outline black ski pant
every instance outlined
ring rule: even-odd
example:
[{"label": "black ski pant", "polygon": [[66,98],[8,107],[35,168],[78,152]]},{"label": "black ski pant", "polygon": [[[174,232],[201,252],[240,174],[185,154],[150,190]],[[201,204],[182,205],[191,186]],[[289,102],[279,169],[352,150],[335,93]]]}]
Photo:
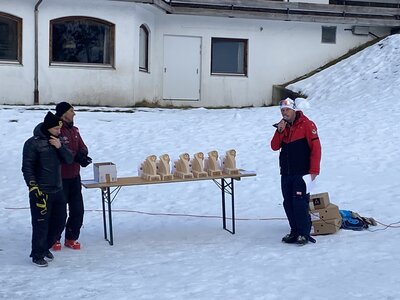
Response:
[{"label": "black ski pant", "polygon": [[30,196],[30,206],[32,230],[32,248],[30,256],[35,259],[43,258],[47,252],[52,246],[57,239],[59,232],[63,230],[65,223],[66,205],[63,193],[64,192],[60,191],[55,193],[47,193],[48,197],[46,207],[46,209],[37,207],[36,203],[37,199],[33,196]]},{"label": "black ski pant", "polygon": [[[81,177],[77,175],[77,177],[69,179],[63,179],[63,190],[64,196],[68,205],[68,218],[66,222],[65,235],[65,239],[72,240],[78,240],[83,222],[84,212],[84,206],[82,194],[81,189]],[[62,231],[61,231],[59,237],[60,240]]]},{"label": "black ski pant", "polygon": [[283,204],[285,211],[286,215],[288,219],[292,234],[297,235],[302,235],[308,237],[310,236],[311,226],[311,218],[309,214],[309,194],[306,194],[306,185],[301,175],[281,175],[281,184],[282,194],[284,199]]}]

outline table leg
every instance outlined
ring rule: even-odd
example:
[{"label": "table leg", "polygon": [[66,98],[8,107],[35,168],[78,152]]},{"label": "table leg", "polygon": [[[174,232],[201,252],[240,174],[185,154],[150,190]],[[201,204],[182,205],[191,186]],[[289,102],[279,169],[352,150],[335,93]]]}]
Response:
[{"label": "table leg", "polygon": [[[111,199],[111,195],[110,188],[108,187],[101,190],[102,196],[102,204],[103,216],[104,234],[104,238],[108,241],[110,245],[113,245],[113,237],[112,216]],[[109,230],[109,235],[110,239],[108,239],[107,228],[106,209],[105,204],[107,203],[108,216]]]},{"label": "table leg", "polygon": [[225,181],[222,177],[221,181],[221,185],[222,199],[222,211],[223,225],[223,229],[227,230],[226,225],[226,214],[225,197]]},{"label": "table leg", "polygon": [[[234,199],[234,186],[233,179],[232,177],[230,183],[228,183],[223,177],[221,180],[221,186],[220,184],[222,199],[222,211],[223,225],[223,229],[224,229],[233,234],[235,234],[235,209],[234,204],[235,206]],[[232,230],[229,230],[226,225],[226,205],[225,201],[226,199],[225,195],[226,193],[231,195],[231,214],[232,226]]]},{"label": "table leg", "polygon": [[231,180],[231,201],[232,217],[232,234],[235,234],[235,211],[234,194],[234,181],[232,177]]},{"label": "table leg", "polygon": [[106,191],[105,189],[101,189],[102,201],[102,207],[103,219],[104,237],[107,241],[107,230],[106,217],[105,208],[105,204],[107,201],[107,196]]},{"label": "table leg", "polygon": [[109,225],[110,233],[110,237],[109,244],[112,245],[113,245],[113,234],[112,219],[112,215],[111,200],[111,196],[110,189],[108,186],[107,190],[108,206]]}]

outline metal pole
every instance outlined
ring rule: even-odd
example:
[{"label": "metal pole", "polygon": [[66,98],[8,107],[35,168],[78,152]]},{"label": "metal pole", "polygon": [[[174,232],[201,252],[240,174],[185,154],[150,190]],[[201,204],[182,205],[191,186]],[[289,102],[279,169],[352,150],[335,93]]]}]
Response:
[{"label": "metal pole", "polygon": [[232,208],[232,234],[235,234],[235,216],[234,199],[234,181],[232,177],[231,180],[231,197],[232,203],[231,202],[232,207],[231,210]]},{"label": "metal pole", "polygon": [[105,207],[106,197],[105,190],[103,189],[101,189],[102,199],[102,203],[103,217],[104,233],[104,237],[107,241],[107,227],[106,220]]},{"label": "metal pole", "polygon": [[39,7],[41,3],[44,0],[40,0],[36,3],[34,13],[34,27],[35,33],[34,31],[35,38],[34,59],[35,59],[34,64],[35,62],[34,69],[34,103],[35,105],[39,104],[39,88],[38,63],[38,21]]},{"label": "metal pole", "polygon": [[223,177],[221,180],[222,202],[222,208],[223,224],[223,229],[227,230],[226,229],[226,216],[225,199],[225,181]]},{"label": "metal pole", "polygon": [[111,188],[107,187],[107,191],[108,205],[109,223],[110,233],[110,237],[109,244],[112,245],[113,245],[113,234],[112,221],[112,217],[111,200],[111,196],[110,189]]}]

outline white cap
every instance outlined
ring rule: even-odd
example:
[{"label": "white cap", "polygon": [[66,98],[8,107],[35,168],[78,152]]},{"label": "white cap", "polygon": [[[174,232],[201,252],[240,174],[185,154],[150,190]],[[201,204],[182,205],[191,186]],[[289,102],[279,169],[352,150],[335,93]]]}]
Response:
[{"label": "white cap", "polygon": [[295,110],[296,108],[296,106],[295,101],[289,98],[287,98],[285,99],[280,101],[279,106],[280,104],[280,109],[287,108],[291,108],[289,109]]}]

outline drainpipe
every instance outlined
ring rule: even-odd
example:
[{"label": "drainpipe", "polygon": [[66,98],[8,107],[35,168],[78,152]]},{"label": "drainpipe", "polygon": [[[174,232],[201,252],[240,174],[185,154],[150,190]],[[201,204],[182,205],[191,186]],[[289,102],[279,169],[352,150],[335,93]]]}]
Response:
[{"label": "drainpipe", "polygon": [[34,17],[34,27],[35,31],[34,35],[35,41],[34,58],[35,62],[34,71],[34,104],[37,105],[39,104],[39,91],[38,84],[39,86],[38,71],[38,17],[39,11],[38,9],[43,0],[39,0],[36,4],[35,6]]}]

